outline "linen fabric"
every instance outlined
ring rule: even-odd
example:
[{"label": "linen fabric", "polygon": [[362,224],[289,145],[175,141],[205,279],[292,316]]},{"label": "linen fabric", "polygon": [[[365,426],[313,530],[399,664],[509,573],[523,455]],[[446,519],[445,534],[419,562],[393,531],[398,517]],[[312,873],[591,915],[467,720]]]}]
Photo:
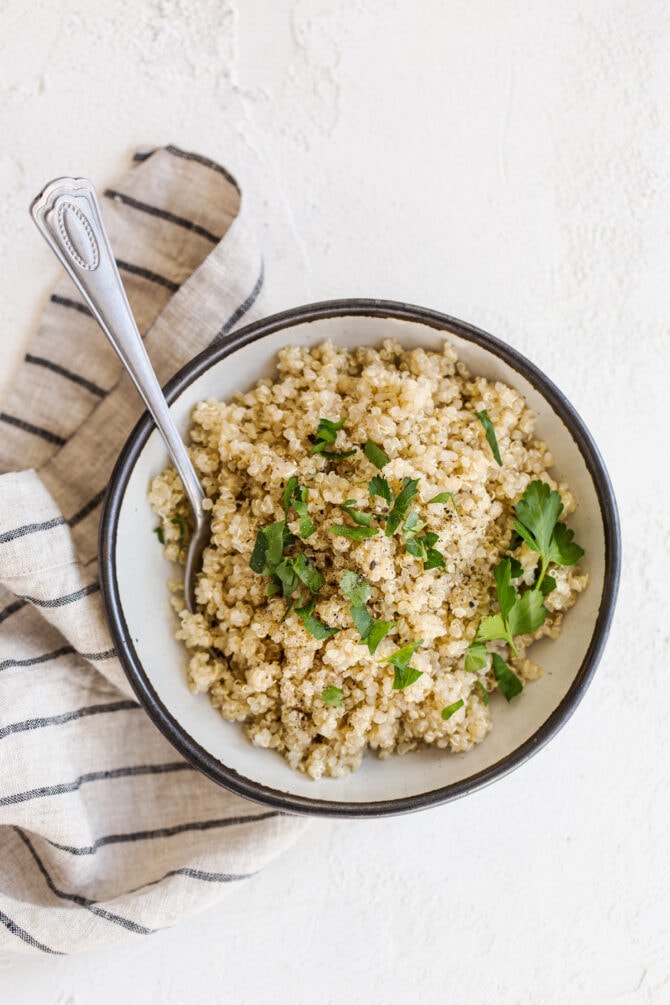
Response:
[{"label": "linen fabric", "polygon": [[[161,735],[135,699],[112,646],[103,610],[97,571],[97,531],[102,500],[115,459],[143,409],[138,393],[68,277],[64,277],[49,301],[37,333],[0,413],[0,582],[0,948],[22,952],[70,953],[152,933],[214,903],[295,841],[306,826],[303,819],[271,810],[226,792],[187,764]],[[101,199],[102,211],[129,300],[161,385],[201,349],[263,313],[263,264],[237,183],[223,167],[202,156],[170,146],[137,155],[127,176]]]}]

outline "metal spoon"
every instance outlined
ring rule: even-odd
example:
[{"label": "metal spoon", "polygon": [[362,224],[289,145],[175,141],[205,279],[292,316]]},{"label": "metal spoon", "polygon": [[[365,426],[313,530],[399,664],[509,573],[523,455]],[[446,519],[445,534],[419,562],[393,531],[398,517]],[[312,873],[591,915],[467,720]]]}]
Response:
[{"label": "metal spoon", "polygon": [[76,285],[134,382],[165,443],[183,484],[193,513],[194,528],[187,554],[184,585],[186,604],[191,613],[195,610],[195,581],[201,565],[202,554],[209,538],[210,516],[203,508],[204,493],[149,360],[125,293],[102,219],[94,186],[87,179],[63,177],[50,182],[31,204],[31,215],[38,228]]}]

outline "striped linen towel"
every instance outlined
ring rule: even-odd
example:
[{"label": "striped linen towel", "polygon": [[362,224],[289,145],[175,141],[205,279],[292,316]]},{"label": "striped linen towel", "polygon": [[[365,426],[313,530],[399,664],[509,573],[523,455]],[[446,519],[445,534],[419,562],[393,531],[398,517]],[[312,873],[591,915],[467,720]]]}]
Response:
[{"label": "striped linen towel", "polygon": [[[296,840],[303,831],[304,820],[250,803],[221,789],[183,761],[152,724],[134,698],[114,652],[103,613],[96,564],[97,528],[101,502],[115,457],[142,410],[138,394],[68,278],[64,277],[46,308],[41,325],[0,416],[0,478],[0,948],[27,952],[68,953],[154,932],[211,905]],[[135,164],[117,189],[106,191],[102,209],[129,299],[161,383],[209,343],[261,314],[263,267],[234,179],[215,162],[171,146],[135,156]]]}]

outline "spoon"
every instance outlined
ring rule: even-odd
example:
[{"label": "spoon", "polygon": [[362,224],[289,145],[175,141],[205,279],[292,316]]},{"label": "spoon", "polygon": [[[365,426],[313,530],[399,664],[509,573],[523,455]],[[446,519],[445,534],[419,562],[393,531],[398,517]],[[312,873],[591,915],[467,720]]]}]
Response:
[{"label": "spoon", "polygon": [[210,515],[203,508],[204,493],[183,441],[173,421],[167,403],[148,357],[121,280],[102,219],[94,187],[87,179],[63,177],[50,182],[31,204],[31,215],[38,228],[75,284],[130,375],[160,433],[183,484],[193,514],[194,528],[187,554],[184,587],[187,608],[193,614],[195,606],[195,580],[201,566],[202,555],[210,534]]}]

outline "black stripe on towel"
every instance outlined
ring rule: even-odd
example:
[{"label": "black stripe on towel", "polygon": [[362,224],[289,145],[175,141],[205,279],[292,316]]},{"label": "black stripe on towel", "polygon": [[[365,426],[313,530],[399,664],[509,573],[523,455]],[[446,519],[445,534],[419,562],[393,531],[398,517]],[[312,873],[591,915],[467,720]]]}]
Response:
[{"label": "black stripe on towel", "polygon": [[215,343],[224,338],[237,323],[248,311],[253,305],[260,293],[264,282],[264,264],[262,261],[260,273],[254,287],[248,296],[238,308],[232,314],[214,338],[213,342]]},{"label": "black stripe on towel", "polygon": [[120,926],[136,934],[146,935],[152,934],[157,930],[148,928],[122,916],[109,911],[99,906],[97,902],[77,894],[65,892],[56,886],[43,863],[26,834],[17,827],[13,828],[29,851],[48,887],[56,897],[74,903],[95,915]]},{"label": "black stripe on towel", "polygon": [[36,523],[26,524],[0,534],[0,544],[18,539],[19,538],[33,533],[50,529],[57,526],[63,525],[66,521],[61,517],[57,517],[46,521]]},{"label": "black stripe on towel", "polygon": [[77,301],[55,294],[50,297],[51,302],[80,312],[92,318],[92,314],[88,306]]},{"label": "black stripe on towel", "polygon": [[94,855],[100,847],[113,844],[169,838],[178,834],[195,831],[205,831],[250,823],[283,815],[280,811],[269,811],[264,813],[204,821],[193,822],[149,831],[143,831],[132,833],[108,835],[97,839],[91,846],[77,847],[65,846],[49,841],[54,848],[75,855]]},{"label": "black stripe on towel", "polygon": [[196,162],[222,175],[228,181],[239,191],[239,187],[234,177],[224,168],[219,164],[210,159],[198,154],[184,151],[173,145],[168,145],[165,149],[170,155],[190,161]]},{"label": "black stripe on towel", "polygon": [[84,652],[78,653],[82,658],[89,661],[103,661],[112,658],[116,656],[116,650],[112,647],[111,649],[95,653],[88,653]]},{"label": "black stripe on towel", "polygon": [[62,446],[66,444],[66,439],[46,429],[34,425],[16,417],[3,412],[0,415],[0,420],[25,432],[29,433],[57,446]]},{"label": "black stripe on towel", "polygon": [[[98,771],[85,774],[70,782],[59,783],[55,785],[45,786],[6,796],[0,798],[0,806],[27,802],[37,798],[41,798],[64,794],[78,790],[82,785],[92,782],[145,775],[162,774],[174,771],[195,770],[185,762],[181,761],[157,765],[145,765]],[[74,854],[93,854],[87,850],[80,852],[54,844],[54,847],[61,848]]]},{"label": "black stripe on towel", "polygon": [[156,217],[181,227],[195,233],[213,243],[217,243],[222,239],[220,237],[200,225],[189,219],[179,216],[161,208],[147,204],[115,190],[107,189],[104,193],[107,197],[137,210]]},{"label": "black stripe on towel", "polygon": [[59,951],[52,949],[41,943],[19,926],[10,918],[0,910],[0,922],[14,935],[32,947],[45,953],[57,955],[65,955]]},{"label": "black stripe on towel", "polygon": [[54,598],[44,599],[31,597],[23,594],[21,598],[37,607],[45,609],[51,609],[61,607],[74,602],[100,590],[100,584],[96,582],[80,589],[69,594]]},{"label": "black stripe on towel", "polygon": [[258,874],[255,872],[240,874],[216,873],[187,867],[170,870],[158,878],[147,882],[126,892],[132,894],[151,886],[160,884],[161,882],[174,876],[181,876],[205,882],[217,883],[240,882],[251,878]]},{"label": "black stripe on towel", "polygon": [[1,623],[19,610],[26,606],[27,602],[25,600],[19,599],[10,604],[1,611],[0,612],[0,623]]},{"label": "black stripe on towel", "polygon": [[94,511],[102,501],[105,495],[106,487],[99,492],[87,503],[67,521],[69,527],[74,527]]},{"label": "black stripe on towel", "polygon": [[163,276],[145,268],[116,258],[116,263],[119,270],[144,278],[152,282],[162,286],[173,292],[177,292],[181,288],[179,284]]},{"label": "black stripe on towel", "polygon": [[91,381],[84,377],[71,371],[57,363],[42,357],[38,357],[30,354],[26,354],[25,359],[27,363],[45,368],[84,388],[94,395],[100,397],[105,397],[107,392]]},{"label": "black stripe on towel", "polygon": [[49,653],[43,654],[39,656],[26,659],[11,659],[0,662],[0,671],[16,667],[28,667],[44,663],[61,656],[71,654],[76,651],[73,646],[69,645]]},{"label": "black stripe on towel", "polygon": [[113,702],[85,707],[58,715],[48,717],[36,718],[8,724],[0,729],[0,739],[12,734],[40,729],[45,727],[58,725],[95,715],[127,710],[136,710],[142,707],[137,702],[130,700],[123,700],[117,702]]}]

